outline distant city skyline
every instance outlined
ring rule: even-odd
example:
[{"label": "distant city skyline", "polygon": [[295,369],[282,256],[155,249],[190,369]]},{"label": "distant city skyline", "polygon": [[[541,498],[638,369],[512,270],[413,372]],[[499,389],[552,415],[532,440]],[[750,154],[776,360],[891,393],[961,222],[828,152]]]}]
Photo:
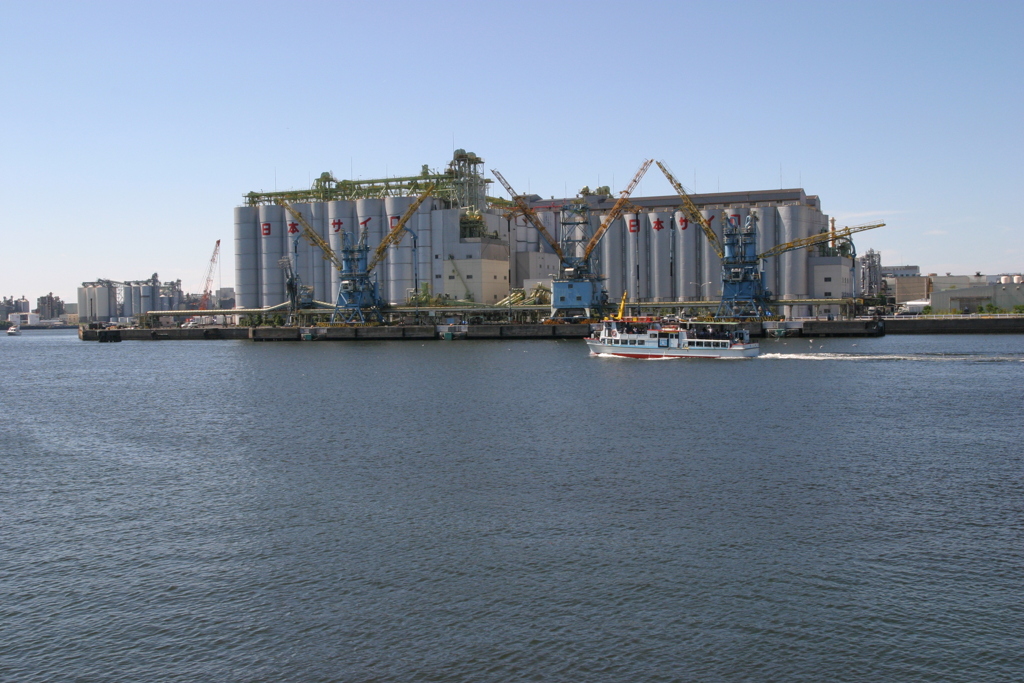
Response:
[{"label": "distant city skyline", "polygon": [[[181,280],[185,291],[198,291],[216,239],[225,241],[215,288],[234,283],[232,210],[250,190],[301,188],[326,169],[343,178],[415,174],[423,164],[442,169],[456,147],[476,152],[521,190],[554,197],[605,184],[620,191],[645,156],[664,159],[691,191],[737,191],[802,186],[842,226],[884,219],[888,226],[856,237],[858,252],[876,249],[886,265],[916,264],[923,273],[990,274],[1024,271],[1024,237],[1009,206],[1023,184],[1021,128],[1024,6],[1018,3],[912,2],[810,3],[698,2],[623,4],[394,2],[388,5],[239,3],[3,3],[0,22],[9,29],[0,44],[5,151],[0,164],[5,258],[0,271],[0,295],[34,299],[49,292],[74,303],[78,284],[99,278]],[[645,197],[672,192],[659,175],[649,174],[636,192]]]}]

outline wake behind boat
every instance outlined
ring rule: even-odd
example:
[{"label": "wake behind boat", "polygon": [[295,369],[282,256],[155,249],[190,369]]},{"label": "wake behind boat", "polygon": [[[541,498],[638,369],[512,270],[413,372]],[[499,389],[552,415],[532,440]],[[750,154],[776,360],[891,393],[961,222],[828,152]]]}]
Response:
[{"label": "wake behind boat", "polygon": [[739,327],[738,323],[704,322],[666,323],[646,318],[603,321],[591,336],[585,339],[592,354],[602,354],[632,358],[745,358],[759,356],[759,343],[750,341],[749,331]]}]

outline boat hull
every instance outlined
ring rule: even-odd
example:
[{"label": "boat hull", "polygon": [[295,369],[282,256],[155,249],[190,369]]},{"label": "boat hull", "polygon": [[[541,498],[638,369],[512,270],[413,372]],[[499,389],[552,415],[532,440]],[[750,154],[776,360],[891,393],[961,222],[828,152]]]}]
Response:
[{"label": "boat hull", "polygon": [[607,355],[628,358],[648,359],[691,358],[716,359],[725,358],[751,358],[759,355],[759,345],[755,343],[745,344],[734,344],[726,348],[699,348],[694,346],[681,348],[673,348],[655,347],[645,348],[607,344],[598,339],[585,339],[592,354],[599,355]]}]

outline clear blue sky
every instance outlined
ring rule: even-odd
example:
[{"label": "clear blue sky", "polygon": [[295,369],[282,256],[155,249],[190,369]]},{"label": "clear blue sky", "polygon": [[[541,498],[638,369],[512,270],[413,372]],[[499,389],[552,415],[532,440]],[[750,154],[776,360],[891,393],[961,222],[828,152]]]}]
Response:
[{"label": "clear blue sky", "polygon": [[[1024,271],[1024,237],[1015,208],[1024,182],[1021,124],[1024,98],[1024,2],[277,2],[0,2],[0,100],[3,141],[0,157],[0,294],[34,298],[51,291],[72,302],[79,282],[95,279],[181,278],[186,289],[197,291],[216,239],[224,239],[220,284],[233,284],[232,210],[249,190],[301,188],[322,171],[365,177],[416,173],[423,163],[443,168],[455,146],[478,153],[522,191],[562,196],[586,185],[610,184],[621,190],[644,157],[663,158],[692,191],[750,190],[802,186],[844,225],[883,219],[889,226],[860,236],[857,248],[882,250],[885,262],[919,264],[925,272]],[[669,194],[668,183],[652,171],[639,193]]]}]

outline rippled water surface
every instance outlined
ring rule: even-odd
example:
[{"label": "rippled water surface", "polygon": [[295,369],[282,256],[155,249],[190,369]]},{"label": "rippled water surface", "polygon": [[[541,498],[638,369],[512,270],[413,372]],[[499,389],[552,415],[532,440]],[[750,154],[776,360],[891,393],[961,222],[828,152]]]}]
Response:
[{"label": "rippled water surface", "polygon": [[30,332],[0,341],[4,375],[0,446],[0,679],[16,681],[1007,681],[1024,679],[1024,463],[1021,427],[1024,339],[1015,335],[764,341],[762,358],[746,361],[642,361],[591,357],[580,341],[323,343],[179,342],[82,343],[71,333]]}]

